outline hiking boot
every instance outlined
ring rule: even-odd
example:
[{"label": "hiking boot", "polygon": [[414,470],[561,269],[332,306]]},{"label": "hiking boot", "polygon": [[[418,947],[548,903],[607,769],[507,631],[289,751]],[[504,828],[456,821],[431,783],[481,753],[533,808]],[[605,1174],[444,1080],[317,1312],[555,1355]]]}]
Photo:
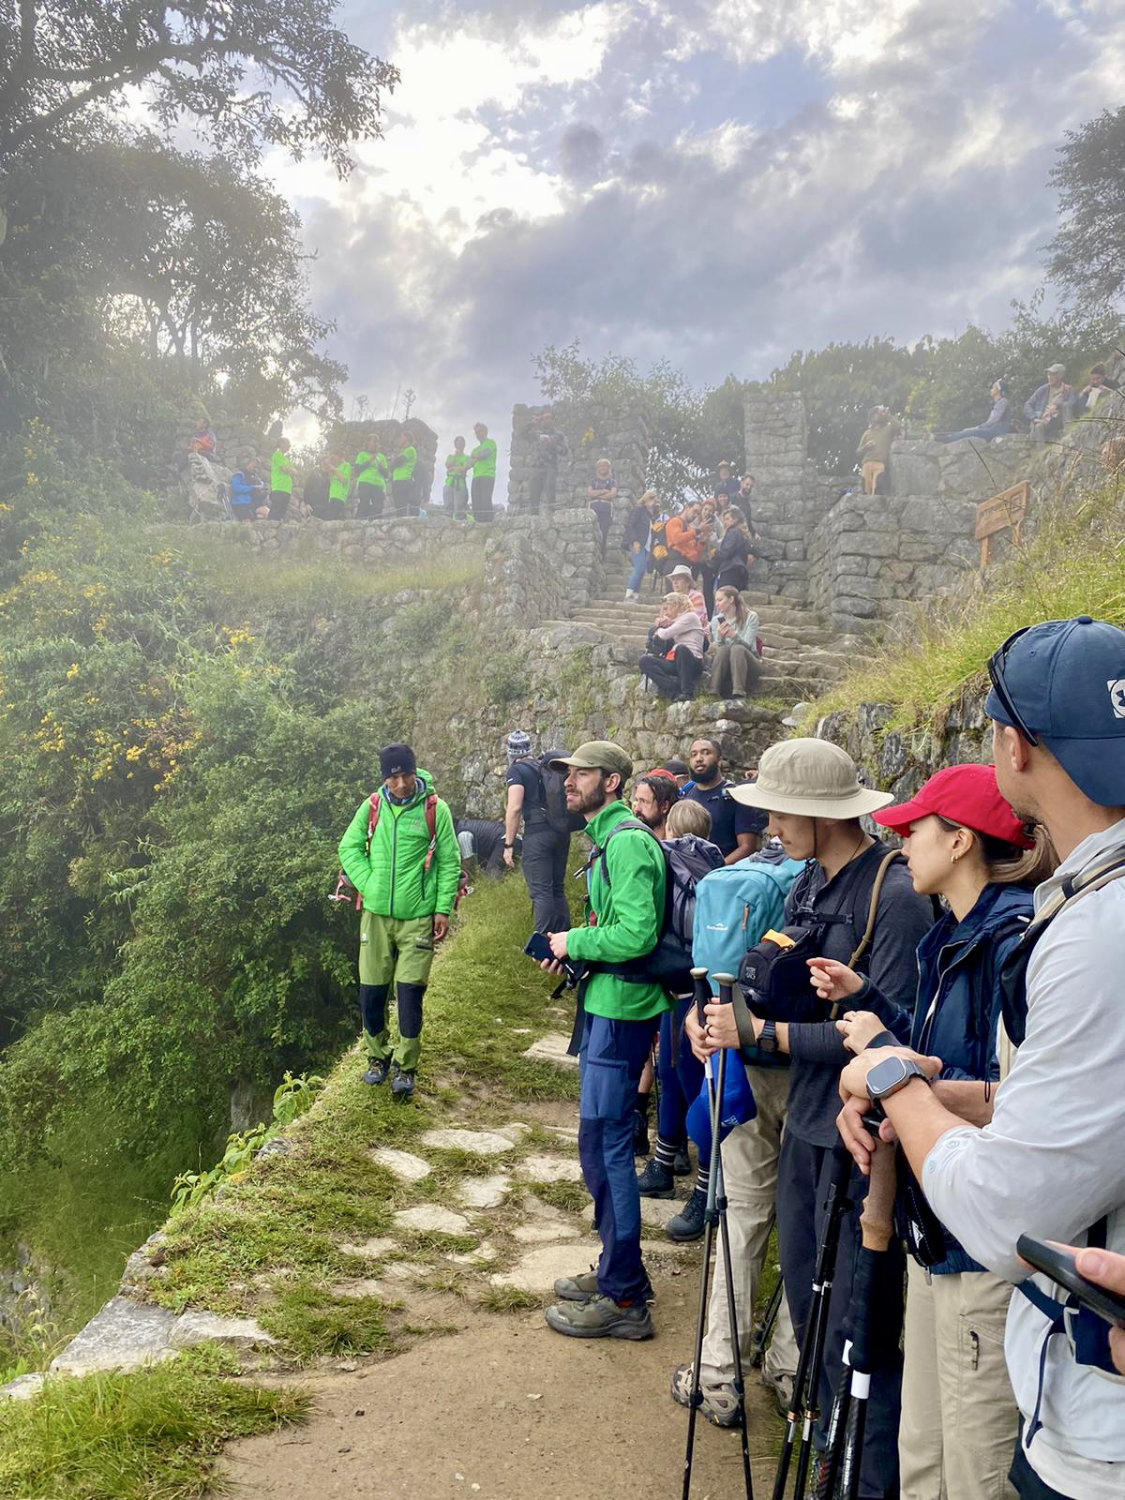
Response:
[{"label": "hiking boot", "polygon": [[664,1232],[668,1238],[676,1242],[685,1243],[697,1240],[704,1236],[706,1197],[698,1187],[693,1190],[682,1211],[667,1222]]},{"label": "hiking boot", "polygon": [[671,1171],[653,1158],[648,1163],[637,1179],[638,1193],[643,1197],[663,1199],[672,1199],[675,1193],[675,1179]]},{"label": "hiking boot", "polygon": [[637,592],[631,589],[626,589],[624,599],[626,603],[635,601],[639,598]]},{"label": "hiking boot", "polygon": [[[702,1398],[699,1411],[711,1424],[721,1428],[731,1428],[740,1426],[739,1404],[732,1384],[728,1383],[702,1384],[700,1393]],[[671,1396],[678,1403],[690,1409],[694,1369],[693,1364],[684,1364],[674,1371],[671,1383]]]},{"label": "hiking boot", "polygon": [[760,1379],[761,1385],[772,1392],[780,1414],[784,1420],[791,1410],[794,1393],[794,1375],[787,1372],[774,1373],[763,1370]]},{"label": "hiking boot", "polygon": [[589,1271],[572,1277],[560,1277],[554,1281],[554,1295],[561,1300],[576,1302],[585,1302],[598,1295],[597,1272],[595,1267],[591,1267]]},{"label": "hiking boot", "polygon": [[647,1304],[643,1300],[624,1307],[599,1293],[582,1302],[568,1301],[545,1309],[545,1318],[551,1328],[563,1335],[579,1338],[613,1338],[637,1341],[651,1338],[654,1332]]},{"label": "hiking boot", "polygon": [[370,1085],[380,1085],[386,1081],[390,1067],[390,1060],[383,1058],[369,1058],[367,1071],[362,1075],[362,1083]]},{"label": "hiking boot", "polygon": [[634,1112],[633,1141],[633,1155],[647,1157],[650,1149],[648,1127],[648,1112],[635,1107]]},{"label": "hiking boot", "polygon": [[404,1102],[412,1096],[415,1088],[415,1073],[411,1070],[401,1070],[395,1063],[391,1083],[391,1089],[394,1097]]},{"label": "hiking boot", "polygon": [[673,1162],[672,1170],[675,1176],[682,1176],[689,1175],[692,1170],[688,1149],[685,1145],[676,1152]]}]

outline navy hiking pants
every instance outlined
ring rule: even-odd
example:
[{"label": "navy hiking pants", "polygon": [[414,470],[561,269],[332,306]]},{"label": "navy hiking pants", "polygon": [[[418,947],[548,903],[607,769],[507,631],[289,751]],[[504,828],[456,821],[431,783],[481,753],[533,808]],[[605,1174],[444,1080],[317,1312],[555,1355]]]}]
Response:
[{"label": "navy hiking pants", "polygon": [[638,1084],[650,1049],[655,1017],[642,1021],[613,1020],[586,1013],[579,1056],[580,1081],[579,1154],[585,1184],[594,1202],[594,1223],[603,1243],[598,1266],[598,1289],[604,1295],[620,1303],[647,1298],[651,1288],[642,1263],[640,1202],[633,1156],[633,1115]]}]

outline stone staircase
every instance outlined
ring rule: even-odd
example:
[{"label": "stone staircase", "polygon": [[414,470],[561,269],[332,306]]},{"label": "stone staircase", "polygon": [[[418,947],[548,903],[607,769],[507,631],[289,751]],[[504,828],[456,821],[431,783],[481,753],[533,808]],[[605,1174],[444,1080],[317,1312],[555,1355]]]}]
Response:
[{"label": "stone staircase", "polygon": [[[790,705],[800,700],[813,699],[838,680],[864,651],[864,643],[858,637],[837,635],[817,613],[776,595],[747,593],[747,605],[759,614],[763,644],[763,670],[753,697],[779,700]],[[567,620],[541,622],[537,629],[552,633],[558,644],[577,645],[585,643],[607,646],[611,662],[633,669],[646,646],[647,631],[656,617],[659,595],[651,589],[651,578],[645,581],[639,601],[624,603],[625,575],[618,588],[572,610]]]}]

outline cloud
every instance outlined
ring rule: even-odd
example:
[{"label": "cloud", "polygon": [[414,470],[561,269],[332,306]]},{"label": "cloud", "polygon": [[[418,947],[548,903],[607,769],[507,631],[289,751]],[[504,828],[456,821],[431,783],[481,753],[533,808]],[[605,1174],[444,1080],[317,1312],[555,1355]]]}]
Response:
[{"label": "cloud", "polygon": [[[577,336],[591,351],[670,359],[698,380],[765,375],[794,348],[882,333],[905,339],[954,331],[971,319],[1003,323],[1011,296],[1029,294],[1042,279],[1040,248],[1051,235],[1055,201],[1045,182],[1062,133],[1125,94],[1125,18],[1106,0],[1060,0],[985,8],[955,0],[681,0],[560,6],[514,3],[410,13],[385,48],[405,76],[388,109],[386,139],[363,149],[355,176],[342,186],[314,163],[286,172],[281,181],[305,217],[317,306],[340,324],[333,351],[350,362],[353,383],[381,411],[407,383],[418,392],[417,410],[447,433],[480,415],[502,434],[512,402],[535,397],[529,355]],[[353,0],[352,33],[363,43],[361,9]]]}]

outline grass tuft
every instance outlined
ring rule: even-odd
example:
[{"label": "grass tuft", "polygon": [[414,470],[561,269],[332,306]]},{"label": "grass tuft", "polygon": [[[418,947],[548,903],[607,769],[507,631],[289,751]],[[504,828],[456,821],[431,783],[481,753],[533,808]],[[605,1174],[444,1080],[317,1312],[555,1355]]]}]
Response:
[{"label": "grass tuft", "polygon": [[513,1286],[500,1286],[490,1285],[480,1296],[479,1305],[487,1310],[495,1312],[511,1312],[542,1308],[542,1298],[535,1294]]},{"label": "grass tuft", "polygon": [[281,1290],[274,1305],[261,1311],[258,1317],[266,1330],[283,1340],[292,1357],[301,1364],[323,1355],[358,1354],[393,1349],[393,1340],[385,1325],[385,1305],[380,1299],[368,1295],[349,1297],[331,1292],[308,1281],[302,1281]]},{"label": "grass tuft", "polygon": [[309,1408],[309,1398],[301,1392],[236,1382],[207,1373],[207,1362],[184,1357],[134,1374],[101,1374],[80,1378],[53,1378],[29,1401],[7,1403],[0,1419],[0,1494],[9,1500],[183,1500],[204,1495],[214,1477],[214,1459],[224,1441],[269,1432],[300,1419]]}]

